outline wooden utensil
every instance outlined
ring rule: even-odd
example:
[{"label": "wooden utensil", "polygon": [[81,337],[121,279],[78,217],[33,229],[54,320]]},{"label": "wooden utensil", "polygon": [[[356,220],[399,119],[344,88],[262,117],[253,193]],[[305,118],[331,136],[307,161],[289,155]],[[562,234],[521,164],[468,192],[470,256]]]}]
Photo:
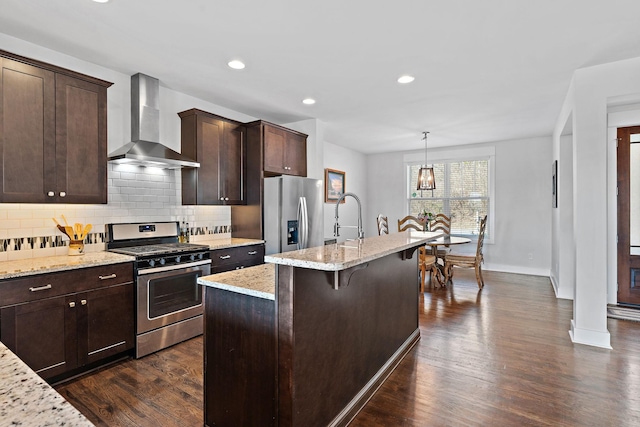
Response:
[{"label": "wooden utensil", "polygon": [[76,240],[80,240],[81,238],[83,227],[82,229],[82,224],[78,223],[75,223],[74,226],[74,236]]},{"label": "wooden utensil", "polygon": [[66,235],[71,239],[71,236],[68,234],[67,229],[68,227],[63,226],[58,224],[57,227],[62,233]]},{"label": "wooden utensil", "polygon": [[92,228],[92,226],[91,224],[87,224],[84,229],[82,233],[82,239],[86,238],[87,234],[88,235]]},{"label": "wooden utensil", "polygon": [[65,224],[65,226],[68,226],[68,223],[65,216],[64,215],[63,213],[61,216]]}]

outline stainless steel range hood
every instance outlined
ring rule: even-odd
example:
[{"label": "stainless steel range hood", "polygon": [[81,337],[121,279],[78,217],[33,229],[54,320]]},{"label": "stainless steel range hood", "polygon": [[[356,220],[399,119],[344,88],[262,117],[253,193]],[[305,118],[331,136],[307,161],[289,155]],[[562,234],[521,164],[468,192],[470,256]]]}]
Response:
[{"label": "stainless steel range hood", "polygon": [[109,154],[108,160],[115,163],[140,165],[174,169],[185,167],[200,167],[199,163],[159,143],[159,80],[152,77],[139,73],[131,76],[131,142]]}]

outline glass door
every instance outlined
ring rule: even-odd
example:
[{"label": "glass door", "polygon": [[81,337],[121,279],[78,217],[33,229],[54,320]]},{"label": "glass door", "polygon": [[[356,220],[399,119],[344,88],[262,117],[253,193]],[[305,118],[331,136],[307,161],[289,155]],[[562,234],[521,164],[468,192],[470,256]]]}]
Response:
[{"label": "glass door", "polygon": [[617,160],[618,199],[617,205],[618,215],[618,289],[617,299],[619,304],[640,305],[640,125],[635,127],[619,128],[617,132],[618,139]]}]

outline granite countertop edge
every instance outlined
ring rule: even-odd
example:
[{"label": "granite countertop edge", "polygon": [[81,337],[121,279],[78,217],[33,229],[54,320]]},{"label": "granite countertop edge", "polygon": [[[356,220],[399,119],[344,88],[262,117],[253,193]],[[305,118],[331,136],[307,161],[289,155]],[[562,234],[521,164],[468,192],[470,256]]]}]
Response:
[{"label": "granite countertop edge", "polygon": [[255,266],[214,274],[198,278],[198,283],[204,286],[246,295],[269,300],[275,300],[275,266],[272,264],[263,264]]},{"label": "granite countertop edge", "polygon": [[[18,278],[50,273],[66,271],[120,263],[125,262],[134,262],[136,257],[105,251],[91,252],[78,256],[56,256],[4,261],[0,262],[0,280]],[[237,238],[232,238],[228,239],[206,240],[195,242],[196,243],[209,246],[210,250],[246,246],[264,243],[264,240]]]},{"label": "granite countertop edge", "polygon": [[67,401],[63,397],[32,370],[0,341],[0,416],[0,425],[50,426],[87,427],[95,426],[89,420]]},{"label": "granite countertop edge", "polygon": [[248,246],[258,244],[262,244],[266,241],[257,239],[237,238],[226,238],[224,239],[218,239],[204,240],[192,241],[192,243],[205,245],[209,246],[210,250],[230,248],[235,247]]},{"label": "granite countertop edge", "polygon": [[318,247],[265,256],[264,260],[268,263],[325,271],[341,271],[397,252],[424,244],[441,236],[442,232],[403,232],[351,241],[327,245],[323,247]]},{"label": "granite countertop edge", "polygon": [[103,251],[99,252],[88,253],[78,256],[57,256],[38,258],[32,258],[0,262],[0,280],[5,279],[17,278],[49,273],[107,265],[134,261],[135,257],[126,255]]}]

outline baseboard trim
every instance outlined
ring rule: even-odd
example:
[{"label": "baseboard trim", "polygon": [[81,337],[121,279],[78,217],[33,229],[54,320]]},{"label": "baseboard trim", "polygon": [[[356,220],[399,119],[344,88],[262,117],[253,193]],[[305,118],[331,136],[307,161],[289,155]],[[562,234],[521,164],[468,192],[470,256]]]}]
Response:
[{"label": "baseboard trim", "polygon": [[409,351],[413,348],[420,338],[420,332],[418,327],[406,340],[361,390],[333,420],[329,425],[331,427],[340,427],[347,426],[355,417],[366,404],[403,359]]},{"label": "baseboard trim", "polygon": [[497,264],[485,263],[482,268],[483,270],[490,271],[510,273],[529,275],[537,276],[550,277],[551,275],[551,269],[536,268],[532,268],[520,266],[503,265]]},{"label": "baseboard trim", "polygon": [[569,334],[573,343],[599,347],[607,349],[612,349],[610,342],[610,334],[607,330],[603,332],[578,328],[575,326],[575,322],[572,318],[571,323],[571,329]]}]

